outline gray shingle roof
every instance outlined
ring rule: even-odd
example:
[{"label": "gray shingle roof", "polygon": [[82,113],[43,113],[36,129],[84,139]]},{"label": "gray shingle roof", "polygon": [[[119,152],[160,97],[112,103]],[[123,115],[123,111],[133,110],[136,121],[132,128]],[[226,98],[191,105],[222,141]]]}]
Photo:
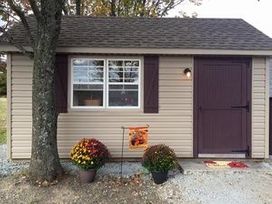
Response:
[{"label": "gray shingle roof", "polygon": [[[80,47],[103,48],[167,48],[190,49],[219,49],[242,50],[272,50],[272,39],[267,36],[243,20],[241,19],[212,19],[190,18],[145,18],[99,17],[73,16],[64,16],[62,22],[62,28],[58,43],[58,47]],[[28,44],[25,38],[24,31],[21,25],[15,25],[12,30],[14,40],[24,45]],[[34,19],[30,18],[30,23],[33,27]]]}]

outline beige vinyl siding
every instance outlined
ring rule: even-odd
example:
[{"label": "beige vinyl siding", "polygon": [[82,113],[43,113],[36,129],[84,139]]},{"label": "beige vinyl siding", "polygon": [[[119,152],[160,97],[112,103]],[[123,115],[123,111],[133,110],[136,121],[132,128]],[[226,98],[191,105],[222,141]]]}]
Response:
[{"label": "beige vinyl siding", "polygon": [[254,57],[252,64],[252,122],[252,158],[268,158],[268,148],[269,126],[268,122],[269,116],[269,102],[268,98],[269,94],[269,72],[266,59],[265,57]]},{"label": "beige vinyl siding", "polygon": [[[192,121],[193,109],[192,80],[189,80],[182,76],[184,68],[192,68],[192,57],[181,57],[160,57],[159,80],[159,114],[145,114],[140,110],[125,110],[89,111],[85,110],[83,111],[69,110],[69,113],[60,114],[58,124],[58,136],[59,152],[61,157],[65,158],[69,157],[69,152],[73,144],[83,137],[94,137],[100,140],[106,144],[114,157],[119,157],[121,154],[122,131],[121,126],[142,126],[148,124],[150,125],[150,144],[164,143],[174,148],[179,157],[193,157],[193,128]],[[28,58],[14,54],[12,65],[12,158],[29,158],[31,149],[31,103],[32,63]],[[143,150],[129,151],[127,141],[128,135],[126,130],[124,148],[126,157],[141,157]]]},{"label": "beige vinyl siding", "polygon": [[32,102],[32,76],[33,62],[27,57],[22,55],[16,54],[12,54],[11,67],[11,129],[11,158],[30,158],[31,144],[32,120],[31,116],[32,114],[31,104]]},{"label": "beige vinyl siding", "polygon": [[[89,111],[69,110],[69,114],[61,114],[59,119],[58,128],[58,137],[61,157],[66,157],[72,145],[78,140],[83,137],[94,137],[104,142],[109,148],[113,157],[121,157],[122,131],[121,126],[141,126],[150,125],[150,144],[165,143],[175,149],[178,156],[183,157],[192,157],[192,80],[182,79],[182,67],[192,67],[192,57],[160,57],[159,78],[159,114],[143,114],[141,103],[141,109],[137,110],[122,109],[116,110],[100,110]],[[128,134],[126,130],[125,136],[124,157],[140,157],[144,151],[141,150],[128,151]],[[180,87],[180,89],[171,89],[174,87]],[[117,57],[121,59],[123,57]],[[143,69],[142,74],[143,77]]]},{"label": "beige vinyl siding", "polygon": [[[121,126],[133,126],[150,124],[150,144],[164,143],[173,147],[179,157],[193,157],[193,91],[192,80],[185,79],[182,73],[184,68],[193,68],[192,57],[186,56],[160,56],[159,83],[159,114],[145,114],[140,110],[83,111],[75,111],[69,110],[69,113],[60,114],[58,125],[58,140],[60,156],[63,158],[67,158],[72,145],[82,137],[94,137],[104,142],[109,148],[114,157],[119,157],[121,150],[121,143],[122,133]],[[10,86],[11,110],[10,116],[11,122],[11,153],[12,158],[29,158],[31,150],[31,133],[32,129],[31,108],[32,72],[33,62],[28,58],[18,54],[12,54],[11,59],[11,82]],[[268,78],[265,57],[254,57],[252,63],[253,67],[252,86],[252,156],[255,158],[263,158],[268,156],[268,125],[266,119],[268,115],[268,100],[266,99],[269,91],[268,86]],[[125,137],[125,157],[138,157],[142,155],[142,151],[128,151],[127,138],[127,131]]]}]

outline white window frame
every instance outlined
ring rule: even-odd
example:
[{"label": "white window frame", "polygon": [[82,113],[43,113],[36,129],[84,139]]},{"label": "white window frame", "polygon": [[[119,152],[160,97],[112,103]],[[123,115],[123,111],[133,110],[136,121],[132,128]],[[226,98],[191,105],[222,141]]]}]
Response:
[{"label": "white window frame", "polygon": [[[108,58],[107,61],[107,65],[106,63],[107,69],[107,82],[106,80],[107,87],[107,91],[106,89],[107,94],[106,107],[109,109],[138,109],[142,106],[140,106],[141,98],[141,60],[139,59],[121,58]],[[109,85],[122,85],[127,83],[113,82],[109,82],[109,61],[112,61],[110,60],[115,61],[137,61],[139,62],[138,73],[138,82],[136,83],[129,83],[126,85],[138,85],[138,106],[109,106]]]},{"label": "white window frame", "polygon": [[[102,58],[96,58],[78,57],[74,57],[70,59],[70,75],[71,73],[70,83],[69,81],[71,89],[70,95],[71,93],[71,108],[74,109],[103,109],[106,107],[105,102],[106,102],[105,98],[106,88],[105,84],[106,80],[106,60]],[[74,83],[74,72],[73,60],[92,60],[103,61],[103,97],[103,106],[74,106],[73,95],[74,90],[73,85],[79,83]],[[84,83],[87,84],[99,84],[95,82],[91,82],[89,83]],[[83,82],[82,84],[84,84]]]},{"label": "white window frame", "polygon": [[[142,85],[141,87],[142,77],[142,62],[140,58],[110,58],[102,57],[104,58],[83,57],[73,57],[71,58],[70,59],[70,77],[69,81],[70,87],[70,108],[73,109],[103,110],[118,109],[140,109],[141,107],[141,100],[142,96],[141,93]],[[74,83],[73,68],[73,60],[99,60],[104,62],[103,75],[104,73],[103,88],[103,106],[74,106],[73,95],[73,85],[78,83]],[[115,83],[114,82],[109,83],[108,81],[109,77],[109,67],[108,65],[110,60],[118,61],[137,61],[139,62],[138,75],[138,82],[136,83],[128,83],[128,85],[138,85],[138,106],[109,106],[109,84],[113,85]],[[121,85],[119,84],[121,83],[116,83],[117,84]],[[92,84],[96,84],[98,83],[94,83]],[[92,83],[87,83],[90,84]]]}]

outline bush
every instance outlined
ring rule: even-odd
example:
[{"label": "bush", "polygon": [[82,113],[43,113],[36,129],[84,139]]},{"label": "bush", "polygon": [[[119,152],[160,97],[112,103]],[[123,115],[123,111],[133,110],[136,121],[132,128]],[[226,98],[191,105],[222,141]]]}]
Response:
[{"label": "bush", "polygon": [[109,152],[107,148],[103,143],[98,140],[91,138],[93,139],[86,139],[84,138],[72,148],[71,153],[71,158],[74,164],[81,168],[82,169],[86,170],[93,169],[98,169],[102,167],[110,156]]},{"label": "bush", "polygon": [[145,152],[143,156],[142,163],[143,166],[151,172],[166,172],[169,170],[174,169],[177,165],[177,159],[175,154],[173,150],[167,146],[163,144],[158,144],[160,145],[155,145],[148,148]]}]

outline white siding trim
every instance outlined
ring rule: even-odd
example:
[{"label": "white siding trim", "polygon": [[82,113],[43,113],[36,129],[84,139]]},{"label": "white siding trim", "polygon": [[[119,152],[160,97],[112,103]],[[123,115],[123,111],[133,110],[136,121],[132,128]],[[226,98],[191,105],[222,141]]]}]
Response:
[{"label": "white siding trim", "polygon": [[7,122],[6,126],[7,126],[6,132],[7,136],[7,147],[8,149],[7,154],[7,158],[10,159],[12,158],[12,155],[11,150],[12,148],[11,143],[12,145],[11,139],[12,141],[11,132],[11,106],[12,102],[11,91],[11,80],[12,82],[11,73],[11,66],[12,56],[11,54],[7,54]]},{"label": "white siding trim", "polygon": [[[242,56],[240,55],[261,56],[272,56],[272,50],[244,50],[210,49],[183,49],[163,48],[165,49],[159,48],[94,48],[74,47],[58,47],[56,52],[67,53],[77,53],[100,54],[148,54],[177,55],[175,54],[184,55],[237,55]],[[7,52],[19,52],[21,51],[17,48],[13,46],[8,45],[6,46],[0,46],[0,51]],[[28,51],[32,51],[32,47],[23,47]]]},{"label": "white siding trim", "polygon": [[265,116],[265,129],[266,127],[265,136],[265,158],[269,158],[269,122],[270,104],[269,96],[270,84],[270,79],[269,81],[270,75],[270,59],[268,56],[266,59],[266,86],[265,101],[266,105]]},{"label": "white siding trim", "polygon": [[263,57],[253,57],[252,60],[252,129],[252,158],[267,158],[268,156],[267,152],[268,140],[269,135],[268,134],[269,128],[267,127],[269,120],[267,117],[269,116],[268,101],[268,76],[269,71],[267,68],[266,57],[262,56]]},{"label": "white siding trim", "polygon": [[269,76],[270,80],[269,78],[270,85],[268,86],[270,86],[269,91],[269,96],[272,97],[272,58],[270,58],[272,57],[268,58],[269,70]]}]

